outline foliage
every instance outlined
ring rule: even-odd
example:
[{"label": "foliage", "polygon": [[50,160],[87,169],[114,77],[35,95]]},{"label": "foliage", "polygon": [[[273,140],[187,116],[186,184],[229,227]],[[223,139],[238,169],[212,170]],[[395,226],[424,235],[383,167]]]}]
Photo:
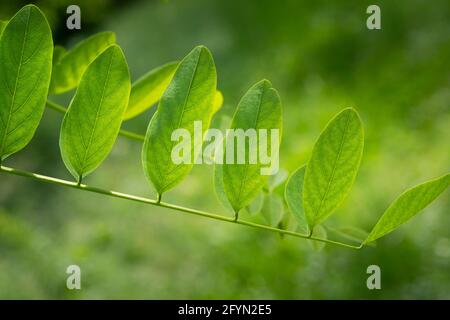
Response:
[{"label": "foliage", "polygon": [[[193,135],[193,121],[202,121],[204,133],[223,102],[223,96],[216,88],[216,68],[210,51],[204,46],[195,47],[180,63],[170,63],[151,71],[131,85],[128,67],[121,49],[115,43],[115,34],[108,32],[94,35],[67,52],[58,46],[53,50],[50,29],[43,14],[36,6],[28,5],[21,9],[4,27],[0,43],[1,99],[1,137],[0,154],[2,159],[19,151],[28,144],[41,118],[49,86],[52,93],[62,93],[77,86],[77,91],[63,119],[60,140],[62,158],[70,172],[76,178],[79,188],[105,194],[109,192],[81,185],[82,178],[96,169],[111,151],[123,120],[138,115],[160,100],[157,110],[149,123],[142,150],[142,160],[145,173],[159,195],[156,203],[143,199],[137,201],[159,205],[162,194],[178,185],[191,171],[193,164],[175,164],[169,161],[174,144],[171,136],[174,129],[183,128]],[[232,164],[216,165],[215,176],[216,192],[223,203],[230,205],[235,214],[234,221],[243,224],[248,222],[238,221],[238,213],[245,208],[253,214],[261,212],[270,227],[252,225],[265,229],[318,241],[322,244],[329,242],[348,247],[353,246],[326,240],[326,230],[321,225],[346,198],[358,172],[363,150],[363,132],[361,119],[355,109],[347,108],[334,117],[325,128],[314,146],[311,157],[307,164],[295,171],[286,184],[284,193],[287,206],[296,219],[298,229],[309,232],[305,235],[277,228],[288,225],[282,198],[275,191],[283,184],[287,174],[284,170],[269,180],[260,173],[261,163],[251,164],[247,156],[244,164]],[[262,80],[250,88],[240,101],[231,123],[231,129],[282,129],[281,98],[268,80]],[[390,206],[361,246],[391,232],[428,205],[449,186],[449,174],[407,190]],[[74,186],[67,182],[41,177],[2,166],[2,171],[54,182],[61,185]],[[227,218],[167,204],[160,204],[167,207],[220,220],[231,221]],[[202,146],[194,143],[191,149],[193,160],[197,157]],[[245,144],[246,154],[249,154],[249,145]],[[280,150],[268,150],[277,155]],[[50,73],[53,62],[53,73],[50,81]],[[121,198],[134,199],[122,194]],[[226,136],[224,145],[230,142]]]},{"label": "foliage", "polygon": [[[354,228],[370,230],[389,205],[402,191],[427,179],[448,172],[450,161],[447,138],[450,134],[449,81],[446,65],[450,51],[448,32],[450,9],[448,1],[436,0],[433,5],[419,0],[379,1],[382,12],[382,30],[372,31],[365,28],[367,2],[356,0],[341,2],[299,0],[281,3],[267,0],[255,1],[130,1],[105,7],[105,2],[82,1],[82,31],[66,30],[64,9],[73,2],[38,2],[53,28],[54,42],[69,49],[96,31],[112,30],[125,53],[133,80],[170,61],[180,60],[197,44],[204,44],[213,52],[218,74],[218,84],[225,97],[224,106],[214,117],[211,127],[226,129],[237,104],[250,85],[265,77],[269,78],[283,99],[283,140],[280,146],[280,166],[291,173],[309,161],[314,143],[329,120],[344,107],[355,106],[363,121],[365,136],[363,159],[350,195],[324,223],[329,238],[359,245],[369,233]],[[187,216],[180,212],[57,187],[0,173],[0,297],[8,299],[212,299],[449,299],[450,223],[448,191],[395,232],[379,239],[376,246],[357,251],[328,245],[318,254],[309,248],[314,241],[303,241],[287,235],[283,237],[243,226]],[[109,156],[95,172],[86,178],[85,183],[144,196],[151,193],[140,165],[141,142],[149,120],[156,108],[151,108],[141,115],[123,123],[122,129],[140,133],[140,140],[130,142],[121,135]],[[47,108],[32,141],[20,152],[4,160],[2,166],[13,166],[70,179],[62,161],[58,143],[62,115]],[[164,200],[226,215],[213,191],[212,166],[198,164],[178,186],[165,194]],[[71,263],[82,267],[82,290],[67,290],[65,269]],[[366,266],[378,264],[382,272],[382,290],[367,290]],[[22,1],[0,1],[0,19],[7,20],[21,7]],[[246,215],[247,208],[240,211],[240,219],[266,224],[261,212]],[[68,107],[72,92],[49,96],[52,102]],[[295,232],[295,219],[286,207],[282,226]],[[279,186],[273,192],[281,196],[285,186]],[[257,197],[264,197],[267,187]]]}]

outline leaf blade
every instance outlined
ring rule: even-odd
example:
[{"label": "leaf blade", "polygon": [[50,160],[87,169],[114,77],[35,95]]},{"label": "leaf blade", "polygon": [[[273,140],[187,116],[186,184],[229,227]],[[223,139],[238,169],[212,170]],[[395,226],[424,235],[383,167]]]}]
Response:
[{"label": "leaf blade", "polygon": [[120,129],[123,115],[127,106],[131,86],[128,68],[122,50],[116,45],[112,45],[96,58],[89,66],[81,79],[80,84],[64,118],[61,128],[60,147],[63,160],[70,173],[79,180],[97,168],[110,152]]},{"label": "leaf blade", "polygon": [[137,116],[144,112],[158,102],[169,84],[174,74],[179,63],[178,61],[174,62],[170,62],[151,70],[133,83],[132,85],[129,103],[126,112],[124,116],[124,120],[128,120]]},{"label": "leaf blade", "polygon": [[314,146],[310,160],[306,168],[303,190],[303,205],[310,230],[328,218],[333,212],[346,198],[352,186],[357,174],[362,156],[364,143],[362,123],[357,112],[351,108],[347,108],[342,111],[333,118],[328,124],[322,133]]},{"label": "leaf blade", "polygon": [[73,48],[69,51],[54,65],[50,87],[50,93],[55,94],[60,94],[71,90],[78,86],[79,83],[83,74],[91,62],[108,47],[116,42],[116,38],[114,32],[100,32],[80,42]]},{"label": "leaf blade", "polygon": [[445,191],[450,184],[450,174],[447,174],[438,178],[425,182],[407,190],[398,197],[388,208],[381,217],[364,242],[365,243],[371,242],[393,231],[406,222],[427,206],[441,194]]},{"label": "leaf blade", "polygon": [[202,138],[211,121],[217,78],[214,62],[211,54],[205,46],[198,46],[191,51],[182,61],[179,65],[172,80],[159,103],[157,111],[149,123],[142,151],[142,162],[146,176],[155,188],[159,195],[175,186],[189,173],[193,166],[193,161],[198,155],[198,143],[191,143],[190,152],[192,161],[188,164],[184,163],[175,164],[170,157],[175,144],[171,137],[175,129],[185,129],[192,138],[194,131],[194,121],[202,121]]},{"label": "leaf blade", "polygon": [[[230,129],[240,129],[245,131],[249,129],[267,129],[270,133],[273,128],[279,131],[279,139],[281,142],[282,117],[281,101],[277,92],[268,80],[262,80],[251,87],[239,102],[237,109],[232,121]],[[260,170],[262,166],[259,160],[256,164],[250,164],[248,155],[249,153],[249,143],[245,142],[245,164],[223,162],[223,175],[225,190],[227,197],[236,214],[241,209],[248,205],[261,189],[267,180],[268,175],[261,175]],[[267,144],[268,153],[273,153],[278,157],[278,150],[271,150],[270,143]],[[226,136],[225,142],[226,146],[229,142],[230,136]],[[243,150],[238,150],[235,142],[235,155]],[[226,151],[223,158],[226,159]]]},{"label": "leaf blade", "polygon": [[32,138],[40,122],[44,109],[50,81],[53,42],[50,28],[46,19],[42,12],[35,5],[27,5],[18,11],[5,27],[1,36],[0,49],[0,159],[3,159],[25,147]]},{"label": "leaf blade", "polygon": [[295,218],[298,224],[298,227],[302,233],[307,234],[309,233],[309,229],[303,206],[302,200],[304,177],[306,169],[306,166],[302,166],[293,172],[290,177],[289,177],[285,187],[285,198],[288,208]]}]

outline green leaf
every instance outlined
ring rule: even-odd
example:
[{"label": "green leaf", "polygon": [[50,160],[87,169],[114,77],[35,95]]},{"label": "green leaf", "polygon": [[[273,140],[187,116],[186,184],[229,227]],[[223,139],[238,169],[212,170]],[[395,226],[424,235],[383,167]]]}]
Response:
[{"label": "green leaf", "polygon": [[359,168],[360,162],[362,156],[364,143],[362,123],[357,112],[351,108],[347,108],[333,118],[321,134],[313,149],[311,158],[307,166],[304,179],[303,192],[303,205],[308,223],[311,231],[317,225],[325,221],[344,200],[348,194],[352,186]]},{"label": "green leaf", "polygon": [[285,198],[288,208],[295,218],[298,224],[298,228],[301,233],[307,234],[309,233],[309,229],[308,225],[303,208],[302,199],[302,192],[306,167],[307,166],[302,166],[292,173],[287,182],[285,188]]},{"label": "green leaf", "polygon": [[175,145],[182,142],[172,141],[172,134],[175,129],[186,129],[190,136],[194,137],[194,121],[202,121],[202,136],[209,127],[213,112],[213,105],[217,79],[215,65],[210,51],[205,46],[198,46],[189,53],[179,65],[172,80],[160,101],[157,111],[149,123],[142,152],[142,158],[144,170],[147,177],[152,183],[159,195],[177,185],[192,169],[194,161],[201,151],[202,141],[190,141],[189,149],[192,160],[188,163],[174,163],[171,157],[172,151]]},{"label": "green leaf", "polygon": [[179,62],[171,62],[156,68],[144,75],[135,82],[132,85],[129,103],[128,107],[124,116],[124,121],[135,117],[144,112],[158,102],[169,84],[175,72]]},{"label": "green leaf", "polygon": [[384,213],[379,220],[365,241],[366,244],[377,239],[391,232],[410,219],[427,206],[443,192],[446,190],[450,183],[450,174],[445,175],[440,177],[418,185],[412,188],[407,190],[396,199]]},{"label": "green leaf", "polygon": [[53,54],[53,63],[52,61],[53,66],[59,62],[62,58],[63,56],[67,54],[67,50],[63,47],[59,45],[57,45],[54,47]]},{"label": "green leaf", "polygon": [[63,120],[60,138],[60,147],[63,160],[70,173],[79,181],[88,174],[98,167],[107,156],[111,150],[119,132],[124,112],[128,103],[131,85],[128,67],[121,49],[116,45],[112,45],[101,54],[89,65],[80,82],[79,86]]},{"label": "green leaf", "polygon": [[9,22],[2,33],[0,45],[0,159],[3,159],[25,147],[32,138],[41,119],[45,106],[50,80],[53,45],[51,31],[47,21],[42,12],[35,5],[27,5],[20,10]]},{"label": "green leaf", "polygon": [[68,52],[55,64],[53,68],[50,89],[50,93],[55,94],[60,94],[71,90],[77,87],[83,74],[88,66],[99,54],[116,41],[115,34],[112,32],[101,32],[90,37],[80,42],[72,49]]},{"label": "green leaf", "polygon": [[265,219],[268,224],[273,227],[277,227],[283,218],[284,212],[284,208],[282,199],[279,195],[275,194],[269,194],[264,197],[264,203],[261,212]]},{"label": "green leaf", "polygon": [[[267,148],[268,154],[278,156],[278,150],[271,150],[270,129],[279,129],[279,139],[281,140],[282,117],[281,102],[278,94],[269,81],[263,80],[251,87],[239,102],[237,109],[232,121],[231,129],[241,129],[245,132],[249,129],[268,129],[268,144]],[[226,151],[224,154],[223,175],[225,190],[228,199],[233,208],[235,213],[249,204],[265,184],[267,180],[268,175],[262,175],[260,171],[263,166],[258,158],[256,163],[250,165],[249,152],[249,139],[245,139],[245,150],[237,150],[238,143],[234,142],[234,163],[226,163]],[[245,159],[244,164],[237,163],[236,156],[238,152],[242,153],[245,152]],[[235,135],[225,137],[228,145],[231,139],[236,140]]]}]

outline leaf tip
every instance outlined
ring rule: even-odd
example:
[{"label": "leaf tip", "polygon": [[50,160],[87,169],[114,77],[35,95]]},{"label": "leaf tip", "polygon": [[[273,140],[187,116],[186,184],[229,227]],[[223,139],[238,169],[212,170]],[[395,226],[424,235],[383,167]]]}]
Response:
[{"label": "leaf tip", "polygon": [[200,55],[204,53],[212,56],[211,51],[204,45],[200,45],[196,46],[193,50],[193,52],[198,52],[199,54]]},{"label": "leaf tip", "polygon": [[258,82],[258,84],[267,88],[272,88],[272,84],[269,80],[264,78],[263,80],[262,78],[262,80]]}]

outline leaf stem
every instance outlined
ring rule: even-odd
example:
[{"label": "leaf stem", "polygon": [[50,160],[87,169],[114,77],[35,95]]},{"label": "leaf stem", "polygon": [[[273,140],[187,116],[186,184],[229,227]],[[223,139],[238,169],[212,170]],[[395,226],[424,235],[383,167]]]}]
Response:
[{"label": "leaf stem", "polygon": [[128,200],[165,208],[171,209],[190,214],[208,218],[242,225],[259,229],[310,240],[322,242],[342,247],[354,249],[360,249],[364,244],[357,246],[326,239],[318,238],[287,230],[280,229],[243,220],[238,220],[234,217],[229,217],[194,209],[176,205],[138,196],[107,190],[78,183],[21,170],[4,166],[0,166],[0,171],[8,174],[30,178],[37,181],[48,183],[91,192]]},{"label": "leaf stem", "polygon": [[[145,137],[146,136],[137,133],[126,130],[121,129],[119,132],[119,135],[134,140],[140,141],[144,141]],[[55,111],[65,114],[68,110],[63,106],[52,101],[48,100],[46,102],[46,107]]]},{"label": "leaf stem", "polygon": [[161,193],[157,193],[157,196],[156,203],[159,203],[157,204],[161,203],[162,195]]}]

